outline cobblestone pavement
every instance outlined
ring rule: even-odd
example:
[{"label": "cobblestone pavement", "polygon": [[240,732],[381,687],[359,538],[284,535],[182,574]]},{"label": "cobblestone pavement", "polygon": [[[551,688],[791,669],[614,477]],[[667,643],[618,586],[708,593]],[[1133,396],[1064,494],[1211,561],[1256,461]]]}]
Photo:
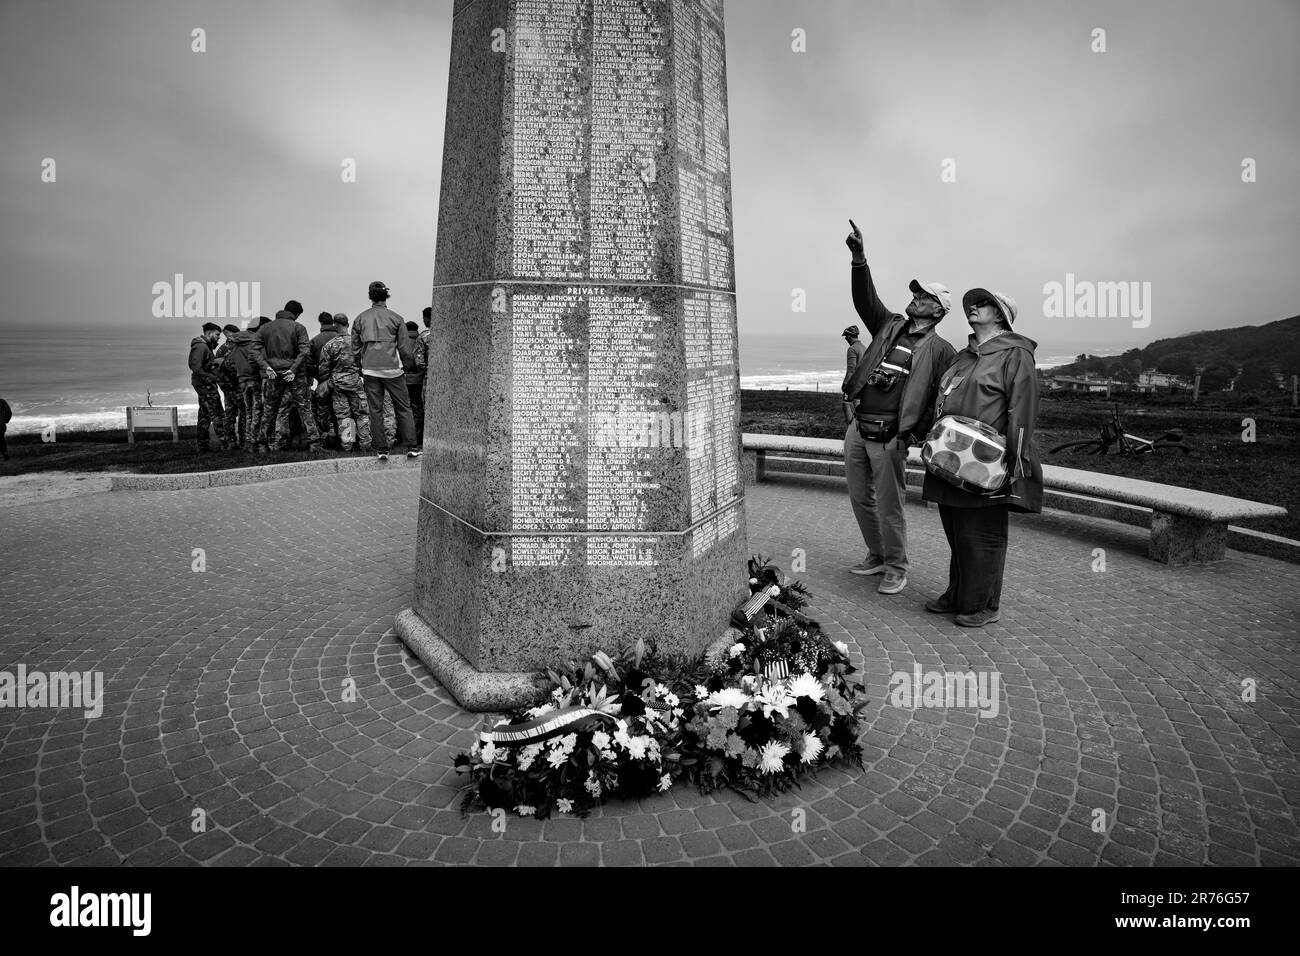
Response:
[{"label": "cobblestone pavement", "polygon": [[[1089,519],[1053,515],[1014,519],[1001,624],[970,632],[923,611],[920,602],[942,589],[948,557],[936,513],[910,503],[912,583],[892,598],[843,570],[862,556],[841,482],[780,479],[749,489],[750,546],[788,566],[792,549],[805,548],[814,612],[833,638],[848,641],[874,702],[865,722],[866,770],[826,770],[801,790],[759,803],[678,788],[651,800],[608,806],[589,819],[515,820],[497,835],[487,814],[462,817],[452,757],[471,742],[478,717],[461,711],[392,635],[392,617],[411,595],[417,471],[407,470],[184,492],[117,492],[0,509],[0,670],[102,670],[107,702],[98,720],[73,710],[0,709],[0,864],[722,864],[1295,864],[1300,861],[1296,635],[1300,567],[1237,552],[1214,566],[1176,569],[1145,559],[1145,532]],[[924,670],[997,670],[1003,693],[998,716],[983,719],[970,709],[899,709],[885,702],[889,676],[916,663]],[[359,700],[341,702],[346,678],[355,679]],[[795,809],[806,810],[807,832],[794,832]],[[1256,682],[1256,701],[1241,700],[1246,678]],[[201,547],[207,571],[191,570]],[[1107,570],[1092,571],[1100,547]],[[192,832],[200,809],[208,829]]]}]

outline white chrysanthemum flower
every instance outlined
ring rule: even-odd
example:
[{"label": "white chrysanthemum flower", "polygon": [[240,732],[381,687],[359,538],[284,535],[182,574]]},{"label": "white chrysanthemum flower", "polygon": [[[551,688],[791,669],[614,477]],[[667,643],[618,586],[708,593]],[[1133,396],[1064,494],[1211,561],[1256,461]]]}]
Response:
[{"label": "white chrysanthemum flower", "polygon": [[478,757],[481,747],[480,742],[476,741],[471,747],[469,753],[471,757]]},{"label": "white chrysanthemum flower", "polygon": [[776,597],[780,595],[781,591],[780,587],[777,585],[771,585],[768,589],[769,596]]},{"label": "white chrysanthemum flower", "polygon": [[669,774],[663,774],[659,780],[658,789],[660,792],[664,792],[671,788],[672,784],[671,778]]},{"label": "white chrysanthemum flower", "polygon": [[531,717],[536,718],[540,717],[555,710],[555,705],[547,703],[526,710]]},{"label": "white chrysanthemum flower", "polygon": [[760,769],[765,773],[776,773],[783,769],[783,759],[789,752],[789,748],[785,745],[775,741],[770,741],[760,750]]},{"label": "white chrysanthemum flower", "polygon": [[520,749],[517,762],[518,768],[522,770],[528,770],[541,752],[541,745],[533,744],[524,747]]},{"label": "white chrysanthemum flower", "polygon": [[744,708],[749,702],[749,697],[744,691],[738,688],[724,688],[709,695],[706,702],[711,708],[733,707],[739,710]]},{"label": "white chrysanthemum flower", "polygon": [[563,798],[559,798],[556,803],[558,811],[562,814],[567,814],[571,812],[573,808],[573,803],[571,800]]},{"label": "white chrysanthemum flower", "polygon": [[536,811],[536,807],[525,805],[520,805],[515,808],[517,814],[521,816],[533,816]]},{"label": "white chrysanthemum flower", "polygon": [[801,762],[807,764],[815,762],[822,752],[824,748],[823,744],[816,734],[810,733],[804,734],[804,742],[803,751],[801,755]]},{"label": "white chrysanthemum flower", "polygon": [[758,579],[753,577],[752,576],[749,580],[749,585],[754,585],[758,584]]},{"label": "white chrysanthemum flower", "polygon": [[834,641],[833,644],[840,653],[848,657],[849,651],[847,644],[841,641]]},{"label": "white chrysanthemum flower", "polygon": [[611,738],[609,734],[603,731],[595,731],[592,737],[592,744],[599,752],[608,749]]},{"label": "white chrysanthemum flower", "polygon": [[745,646],[742,642],[738,642],[729,647],[728,656],[731,658],[735,658],[741,655],[745,651]]},{"label": "white chrysanthemum flower", "polygon": [[598,778],[593,775],[590,775],[584,785],[585,789],[595,797],[600,797],[602,793],[602,787]]},{"label": "white chrysanthemum flower", "polygon": [[825,688],[817,678],[808,673],[802,673],[791,679],[789,689],[790,695],[796,698],[807,697],[817,703],[825,698]]},{"label": "white chrysanthemum flower", "polygon": [[629,755],[632,759],[642,759],[646,756],[647,742],[651,739],[646,736],[637,736],[629,740],[627,747]]},{"label": "white chrysanthemum flower", "polygon": [[696,685],[694,688],[694,692],[697,699],[702,700],[708,697],[709,692],[704,685]]},{"label": "white chrysanthemum flower", "polygon": [[663,698],[670,694],[669,688],[665,685],[661,683],[657,683],[654,687],[654,691],[657,698]]},{"label": "white chrysanthemum flower", "polygon": [[664,704],[671,709],[677,708],[680,704],[680,698],[675,694],[671,692],[664,695],[663,700]]},{"label": "white chrysanthemum flower", "polygon": [[562,749],[552,750],[547,756],[547,760],[552,768],[558,768],[564,765],[569,759],[570,754]]},{"label": "white chrysanthemum flower", "polygon": [[496,751],[495,744],[490,741],[481,747],[478,755],[482,763],[486,764],[490,764],[494,762],[496,758]]}]

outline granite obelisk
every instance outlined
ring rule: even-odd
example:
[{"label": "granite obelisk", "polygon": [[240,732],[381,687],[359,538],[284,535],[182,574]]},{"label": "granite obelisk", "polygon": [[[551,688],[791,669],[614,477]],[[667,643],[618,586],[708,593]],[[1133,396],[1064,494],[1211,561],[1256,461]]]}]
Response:
[{"label": "granite obelisk", "polygon": [[456,0],[434,278],[414,604],[396,620],[401,635],[467,708],[500,710],[536,695],[530,675],[541,667],[647,638],[669,652],[699,652],[724,634],[733,604],[748,592],[738,401],[738,367],[722,0]]}]

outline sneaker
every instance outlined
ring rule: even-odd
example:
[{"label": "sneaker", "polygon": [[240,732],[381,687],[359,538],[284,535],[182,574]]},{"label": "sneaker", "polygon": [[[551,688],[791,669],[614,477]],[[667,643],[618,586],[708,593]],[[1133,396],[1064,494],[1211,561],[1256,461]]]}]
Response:
[{"label": "sneaker", "polygon": [[938,614],[942,614],[953,613],[957,610],[956,605],[949,600],[946,595],[942,595],[938,598],[926,601],[924,607],[927,612]]},{"label": "sneaker", "polygon": [[987,624],[996,622],[1001,618],[998,610],[987,609],[967,614],[957,614],[953,621],[960,626],[972,628],[981,627]]},{"label": "sneaker", "polygon": [[409,459],[419,459],[422,455],[422,449],[413,449],[407,451],[406,456]]},{"label": "sneaker", "polygon": [[389,455],[387,451],[381,451],[376,453],[377,460],[385,462],[389,461]]},{"label": "sneaker", "polygon": [[869,555],[865,560],[854,566],[849,569],[850,573],[867,576],[872,575],[879,574],[884,571],[884,564],[883,559],[878,557]]},{"label": "sneaker", "polygon": [[899,574],[892,572],[886,572],[882,581],[877,589],[879,593],[890,595],[901,592],[906,587],[907,579],[905,574]]}]

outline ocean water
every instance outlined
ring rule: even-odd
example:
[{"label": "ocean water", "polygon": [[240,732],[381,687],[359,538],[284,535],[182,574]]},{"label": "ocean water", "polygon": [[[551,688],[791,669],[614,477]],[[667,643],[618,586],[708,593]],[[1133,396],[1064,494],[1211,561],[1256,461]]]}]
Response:
[{"label": "ocean water", "polygon": [[[23,328],[0,332],[0,395],[14,408],[9,433],[36,432],[54,424],[58,430],[124,428],[126,405],[178,405],[181,424],[193,424],[197,414],[196,397],[189,383],[188,346],[195,333],[190,327],[154,325],[148,327],[67,329]],[[843,380],[844,344],[833,336],[792,335],[768,336],[744,334],[740,334],[741,388],[835,391]],[[1072,361],[1075,354],[1039,356],[1039,367],[1048,367]]]}]

